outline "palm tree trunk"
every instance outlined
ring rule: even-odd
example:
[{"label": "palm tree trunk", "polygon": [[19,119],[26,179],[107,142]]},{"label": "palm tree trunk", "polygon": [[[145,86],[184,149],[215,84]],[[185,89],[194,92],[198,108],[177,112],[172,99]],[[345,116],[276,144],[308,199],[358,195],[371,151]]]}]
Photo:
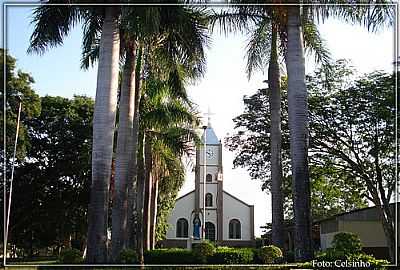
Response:
[{"label": "palm tree trunk", "polygon": [[134,249],[136,248],[136,232],[137,210],[137,180],[138,170],[137,163],[139,140],[139,121],[140,117],[139,112],[139,107],[141,95],[140,87],[141,79],[141,63],[142,53],[139,49],[137,56],[136,72],[135,81],[135,97],[134,106],[135,108],[133,124],[133,149],[132,154],[131,165],[129,165],[128,190],[128,212],[127,233],[125,239],[125,244],[127,248]]},{"label": "palm tree trunk", "polygon": [[272,244],[282,249],[284,246],[283,201],[282,194],[282,176],[281,153],[281,110],[280,77],[277,49],[277,30],[275,25],[273,25],[272,29],[271,52],[268,73],[268,82],[270,94],[271,124],[271,141],[270,145],[271,149],[271,189],[272,211]]},{"label": "palm tree trunk", "polygon": [[116,262],[122,249],[126,248],[124,239],[127,232],[128,204],[127,200],[128,198],[127,189],[128,179],[133,150],[133,124],[135,108],[135,66],[136,62],[134,45],[130,47],[127,47],[126,58],[122,77],[121,94],[119,110],[119,122],[116,155],[116,162],[115,185],[113,206],[112,213],[112,260]]},{"label": "palm tree trunk", "polygon": [[88,212],[88,240],[87,261],[90,263],[105,263],[107,260],[107,240],[108,220],[109,186],[113,148],[113,143],[116,111],[119,64],[119,49],[120,45],[118,24],[117,19],[117,9],[114,7],[105,7],[105,17],[102,28],[99,57],[97,83],[93,125],[92,169],[92,178],[90,200]]},{"label": "palm tree trunk", "polygon": [[290,140],[292,171],[292,183],[295,224],[295,257],[297,261],[305,261],[311,259],[313,255],[311,232],[310,197],[310,188],[308,164],[308,121],[307,92],[305,82],[305,64],[303,44],[302,30],[300,18],[300,6],[290,6],[288,9],[288,23],[287,27],[288,35],[286,62],[288,74],[288,100],[289,118]]},{"label": "palm tree trunk", "polygon": [[139,261],[140,265],[144,263],[144,258],[143,254],[144,250],[144,241],[143,237],[144,231],[144,223],[143,225],[144,217],[144,203],[145,181],[145,168],[144,149],[145,140],[144,136],[142,132],[140,132],[139,139],[139,148],[137,162],[138,162],[137,187],[137,196],[136,211],[137,215],[136,236],[136,248]]},{"label": "palm tree trunk", "polygon": [[158,179],[155,174],[152,179],[153,187],[152,186],[151,203],[151,215],[150,242],[150,249],[154,249],[156,244],[156,227],[157,217],[158,197]]},{"label": "palm tree trunk", "polygon": [[144,220],[143,218],[144,226],[144,232],[143,236],[144,242],[144,250],[150,250],[150,240],[151,218],[151,208],[152,188],[153,184],[152,183],[152,176],[151,172],[152,168],[152,157],[151,144],[149,136],[146,136],[145,145],[145,173],[144,206]]}]

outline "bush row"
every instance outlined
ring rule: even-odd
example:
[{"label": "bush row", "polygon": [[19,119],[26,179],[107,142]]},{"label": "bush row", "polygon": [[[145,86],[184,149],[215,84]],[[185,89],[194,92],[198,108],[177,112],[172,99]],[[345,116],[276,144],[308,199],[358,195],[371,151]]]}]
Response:
[{"label": "bush row", "polygon": [[168,249],[157,249],[145,251],[144,255],[144,259],[146,264],[192,264],[198,261],[198,258],[196,258],[192,251],[186,249],[174,248]]},{"label": "bush row", "polygon": [[[145,251],[144,258],[146,264],[229,264],[227,265],[234,264],[271,263],[275,262],[275,258],[282,257],[281,251],[277,248],[273,246],[267,246],[260,249],[223,247],[216,247],[212,244],[208,242],[202,242],[194,247],[193,250],[182,249],[180,248],[158,249]],[[82,256],[79,250],[73,249],[66,249],[60,254],[59,263],[82,263]],[[134,250],[122,250],[119,261],[122,263],[137,263],[137,257]]]},{"label": "bush row", "polygon": [[202,256],[198,254],[195,250],[191,251],[186,249],[172,248],[174,249],[158,249],[146,251],[144,255],[145,263],[148,264],[199,264],[203,263],[212,264],[248,264],[253,263],[254,253],[252,249],[246,248],[238,248],[218,247],[212,253],[207,256]]},{"label": "bush row", "polygon": [[244,248],[220,247],[216,247],[208,242],[204,242],[195,246],[192,251],[184,249],[159,249],[147,251],[145,253],[145,263],[148,264],[244,264],[273,263],[277,262],[277,259],[282,258],[282,253],[279,248],[272,246],[265,246],[260,249]]},{"label": "bush row", "polygon": [[212,256],[208,258],[207,263],[212,264],[250,264],[254,262],[254,260],[255,254],[253,249],[247,248],[239,248],[221,247],[217,247],[214,254]]}]

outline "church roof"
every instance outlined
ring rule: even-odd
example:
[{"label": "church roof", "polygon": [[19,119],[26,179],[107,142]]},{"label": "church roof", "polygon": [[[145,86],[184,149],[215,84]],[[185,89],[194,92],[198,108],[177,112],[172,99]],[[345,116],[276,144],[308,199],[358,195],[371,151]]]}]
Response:
[{"label": "church roof", "polygon": [[[210,123],[209,123],[205,131],[206,139],[206,144],[220,144],[220,142],[213,129]],[[204,131],[201,139],[204,144]]]}]

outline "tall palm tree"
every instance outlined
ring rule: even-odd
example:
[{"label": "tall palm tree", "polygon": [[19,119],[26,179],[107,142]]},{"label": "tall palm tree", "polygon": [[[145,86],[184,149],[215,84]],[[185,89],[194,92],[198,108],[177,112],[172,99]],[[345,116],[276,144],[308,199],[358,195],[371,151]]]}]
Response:
[{"label": "tall palm tree", "polygon": [[[204,48],[208,38],[206,32],[207,29],[205,17],[202,10],[193,9],[180,6],[174,7],[159,7],[155,10],[159,12],[159,27],[152,27],[156,30],[144,38],[147,44],[144,51],[143,61],[144,72],[148,77],[150,73],[155,74],[160,78],[164,78],[170,85],[174,85],[172,91],[176,94],[187,96],[186,91],[182,86],[183,81],[180,77],[182,72],[177,68],[177,64],[184,66],[185,72],[189,79],[194,80],[204,73]],[[137,177],[137,191],[138,197],[136,201],[137,224],[136,241],[139,258],[143,258],[143,238],[142,240],[143,223],[144,197],[146,185],[142,182],[146,177]],[[138,153],[146,153],[143,149],[145,143],[137,149],[139,149]],[[145,165],[140,165],[140,171],[144,176],[145,170]],[[141,162],[145,160],[144,156],[141,154],[137,157]],[[144,142],[147,135],[143,134]],[[139,129],[133,132],[138,134]],[[137,117],[141,117],[141,112]],[[151,193],[149,189],[147,193]],[[152,12],[155,12],[153,7]]]},{"label": "tall palm tree", "polygon": [[288,109],[289,121],[292,179],[293,205],[296,230],[295,235],[295,256],[297,260],[310,260],[313,256],[313,252],[311,232],[310,186],[308,164],[308,120],[307,91],[305,83],[305,63],[303,43],[303,33],[301,25],[300,6],[289,6],[287,12],[287,41],[286,64],[288,76]]},{"label": "tall palm tree", "polygon": [[[169,72],[160,73],[157,67],[159,64],[159,55],[153,51],[156,57],[149,55],[147,70],[148,77],[144,82],[143,95],[141,99],[140,120],[141,129],[139,143],[140,152],[138,158],[138,166],[140,169],[140,175],[138,172],[137,228],[137,247],[139,258],[142,257],[143,251],[151,248],[154,236],[154,217],[155,213],[151,214],[152,209],[156,209],[156,205],[151,203],[153,196],[153,201],[157,199],[157,194],[151,187],[157,184],[153,180],[157,179],[152,172],[154,166],[153,155],[158,154],[153,151],[153,145],[158,143],[160,139],[160,135],[170,128],[179,124],[183,124],[188,125],[194,121],[193,115],[186,109],[191,107],[184,85],[187,78],[194,79],[193,74],[187,74],[188,70],[182,65],[177,64],[168,66]],[[153,233],[150,231],[153,226]]]},{"label": "tall palm tree", "polygon": [[174,147],[174,153],[178,156],[182,156],[184,150],[188,149],[187,144],[191,142],[190,138],[194,138],[193,133],[182,127],[187,126],[192,128],[199,123],[193,112],[192,105],[185,95],[186,91],[176,91],[176,87],[179,87],[168,78],[164,81],[154,78],[148,78],[152,81],[146,81],[146,96],[143,100],[144,102],[142,113],[142,129],[146,129],[145,155],[146,165],[146,181],[145,185],[146,191],[144,212],[145,230],[144,234],[145,244],[145,249],[150,249],[152,240],[151,233],[152,208],[157,206],[151,203],[151,198],[156,199],[157,195],[151,187],[155,185],[155,180],[158,178],[154,176],[153,164],[157,165],[153,160],[153,156],[158,153],[152,150],[154,145],[160,145],[161,142],[170,148]]},{"label": "tall palm tree", "polygon": [[[175,70],[170,71],[168,66],[173,62],[183,62],[191,72],[197,76],[202,74],[204,61],[203,45],[206,39],[204,21],[204,17],[201,11],[186,8],[181,6],[175,7],[135,7],[134,9],[126,8],[122,14],[122,20],[121,27],[123,44],[130,44],[122,47],[132,46],[137,43],[147,44],[144,51],[146,52],[138,63],[143,67],[151,57],[156,58],[157,65],[153,65],[157,72],[170,75],[161,75],[168,77],[171,82],[179,82]],[[136,194],[134,187],[137,173],[136,166],[136,149],[143,150],[137,147],[139,113],[133,108],[138,108],[139,100],[141,96],[138,92],[141,76],[137,74],[135,78],[130,76],[131,80],[135,79],[135,83],[129,83],[129,78],[124,78],[126,73],[124,71],[122,81],[117,148],[116,155],[117,155],[114,199],[113,206],[112,251],[114,261],[118,257],[120,250],[125,247],[133,247],[128,241],[131,237],[132,219],[128,218],[133,211],[133,204]],[[87,64],[94,61],[98,54],[98,50],[95,38],[95,31],[88,31],[85,47],[83,64]],[[130,97],[134,96],[135,102],[127,103],[124,89],[128,84],[134,89],[130,89]],[[141,195],[136,206],[138,214],[141,215],[142,210]],[[125,61],[125,67],[129,68],[126,61],[135,57],[127,54]],[[134,75],[135,68],[132,64],[128,74]],[[89,25],[88,29],[96,29],[96,24],[92,27]],[[138,245],[141,246],[141,239],[137,239]],[[140,72],[140,68],[136,68],[136,73]],[[145,186],[137,182],[141,188]],[[137,113],[126,114],[133,111]],[[132,49],[131,54],[136,53]],[[178,86],[176,90],[182,90]],[[141,226],[139,221],[139,231]]]},{"label": "tall palm tree", "polygon": [[131,170],[134,147],[133,127],[135,108],[135,92],[136,94],[135,81],[136,51],[135,43],[127,44],[124,68],[122,76],[119,109],[118,132],[116,154],[116,161],[114,195],[112,206],[112,260],[116,261],[122,248],[126,247],[128,216],[128,183],[129,175]]},{"label": "tall palm tree", "polygon": [[119,47],[120,46],[118,21],[119,13],[119,8],[112,6],[106,6],[96,9],[74,6],[53,6],[43,5],[35,10],[33,22],[36,24],[31,39],[31,43],[28,51],[43,52],[49,47],[53,47],[62,44],[64,38],[69,32],[72,26],[81,19],[87,19],[89,15],[96,13],[101,25],[101,34],[99,50],[99,60],[93,126],[92,171],[92,180],[90,202],[88,212],[88,238],[87,261],[93,263],[105,263],[107,259],[108,198],[113,148],[113,142],[117,97],[118,75]]},{"label": "tall palm tree", "polygon": [[[305,261],[311,259],[313,255],[311,232],[310,199],[310,185],[308,165],[308,101],[307,103],[308,96],[305,83],[304,34],[305,26],[302,22],[303,17],[319,18],[323,20],[330,16],[334,16],[352,23],[360,23],[366,25],[368,29],[374,30],[385,24],[391,23],[393,16],[393,11],[383,6],[376,6],[374,1],[344,1],[348,6],[339,6],[335,5],[327,6],[323,5],[314,7],[310,6],[302,7],[299,5],[286,6],[287,19],[286,23],[287,31],[287,49],[285,57],[288,75],[288,99],[291,159],[292,167],[292,178],[294,210],[296,231],[295,236],[295,241],[296,245],[295,256],[299,261]],[[337,1],[320,1],[324,4],[329,3],[337,4]],[[291,1],[291,3],[297,4],[306,2],[308,1]],[[369,4],[371,5],[357,6],[356,3]],[[378,1],[384,3],[387,1]]]},{"label": "tall palm tree", "polygon": [[[216,16],[224,30],[231,29],[236,29],[251,33],[249,42],[247,48],[247,58],[248,60],[246,69],[249,79],[255,69],[262,70],[267,66],[268,72],[268,83],[269,99],[271,111],[271,128],[270,132],[271,148],[271,191],[272,213],[272,243],[280,248],[284,248],[284,227],[282,185],[281,142],[281,113],[280,82],[279,51],[283,54],[285,53],[287,44],[287,33],[285,25],[282,21],[285,17],[285,14],[280,6],[270,6],[266,7],[262,6],[240,6],[234,8],[234,12],[224,12]],[[307,33],[305,42],[307,46],[315,55],[317,60],[328,67],[330,59],[329,54],[314,24],[305,17],[303,19],[308,26],[305,33]],[[231,25],[228,29],[227,25]]]},{"label": "tall palm tree", "polygon": [[[289,6],[266,6],[265,10],[276,10],[280,16],[274,17],[274,22],[280,26],[281,32],[280,39],[285,42],[283,47],[288,75],[289,125],[291,140],[292,178],[294,208],[296,228],[295,237],[295,258],[300,261],[309,260],[312,256],[310,204],[310,194],[308,166],[308,132],[307,93],[305,85],[304,50],[303,43],[307,44],[307,36],[310,42],[313,35],[306,35],[308,28],[316,30],[313,20],[323,20],[330,16],[341,18],[351,23],[360,22],[367,26],[370,30],[375,30],[377,25],[384,24],[393,17],[387,9],[374,6],[357,7],[353,0],[350,6],[328,6],[324,4],[334,4],[338,1],[321,1],[323,5],[304,8],[295,5]],[[264,9],[254,7],[239,8],[245,12],[233,20],[236,23],[242,24],[248,16],[248,12]],[[280,5],[285,3],[279,0],[272,0],[267,2]],[[322,49],[321,43],[311,43],[316,48]],[[307,1],[290,1],[291,4],[307,3]],[[316,54],[316,60],[322,59],[325,54]],[[366,4],[374,1],[358,1]],[[304,18],[308,19],[308,23],[304,24]],[[261,16],[257,11],[255,17]],[[302,9],[308,11],[301,14]],[[229,28],[235,30],[240,27]],[[315,30],[310,33],[317,33]],[[254,14],[250,14],[253,19]]]}]

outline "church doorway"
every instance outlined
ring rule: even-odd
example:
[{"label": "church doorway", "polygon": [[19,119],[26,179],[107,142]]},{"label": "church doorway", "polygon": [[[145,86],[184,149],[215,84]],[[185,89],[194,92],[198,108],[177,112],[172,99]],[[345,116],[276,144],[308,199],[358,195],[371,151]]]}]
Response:
[{"label": "church doorway", "polygon": [[205,237],[206,239],[211,241],[215,241],[215,226],[214,224],[210,222],[206,222],[205,225]]}]

